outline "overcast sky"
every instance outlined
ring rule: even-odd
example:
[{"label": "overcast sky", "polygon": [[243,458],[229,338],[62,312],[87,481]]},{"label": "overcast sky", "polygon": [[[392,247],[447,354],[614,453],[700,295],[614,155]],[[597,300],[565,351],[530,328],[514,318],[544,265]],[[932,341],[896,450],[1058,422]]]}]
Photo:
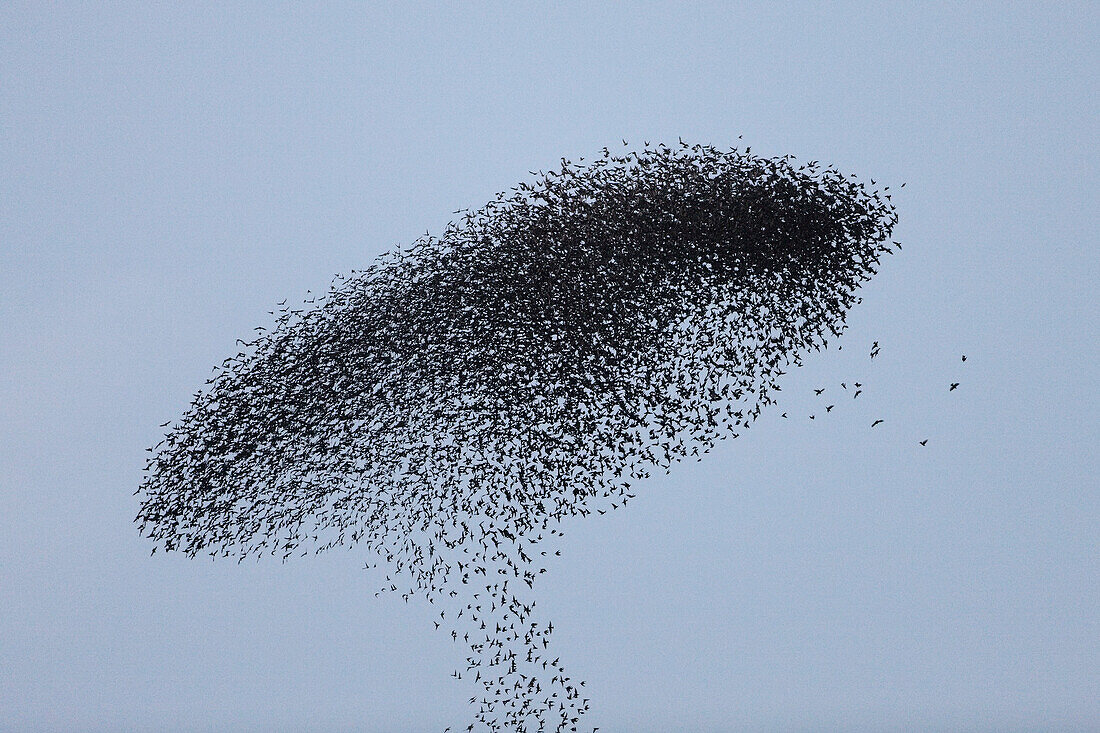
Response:
[{"label": "overcast sky", "polygon": [[[3,3],[0,16],[0,729],[15,731],[353,730],[421,733],[468,720],[473,684],[449,676],[464,654],[432,626],[428,605],[372,596],[378,580],[355,549],[288,561],[232,562],[154,555],[132,522],[146,453],[211,372],[283,297],[293,301],[427,231],[440,234],[456,209],[478,206],[538,170],[617,144],[684,140],[818,161],[892,185],[903,249],[865,289],[842,343],[785,378],[781,402],[745,435],[644,485],[627,509],[567,524],[560,557],[538,587],[540,609],[555,624],[557,652],[593,700],[586,722],[608,733],[688,731],[1077,730],[1100,728],[1100,430],[1098,426],[1098,19],[1096,3],[696,4],[502,3],[376,11],[375,4]],[[859,379],[866,394],[822,417],[813,389]]]}]

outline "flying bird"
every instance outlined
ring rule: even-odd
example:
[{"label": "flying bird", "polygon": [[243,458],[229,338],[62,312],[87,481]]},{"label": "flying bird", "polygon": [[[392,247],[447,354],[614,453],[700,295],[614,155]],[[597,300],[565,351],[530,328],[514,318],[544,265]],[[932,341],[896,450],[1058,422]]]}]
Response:
[{"label": "flying bird", "polygon": [[884,422],[884,419],[878,419],[873,422],[871,426],[872,428],[878,425],[879,424]]},{"label": "flying bird", "polygon": [[739,433],[771,406],[785,371],[842,331],[859,287],[874,275],[897,219],[894,207],[877,192],[830,168],[796,167],[788,156],[769,159],[732,149],[656,146],[561,167],[496,197],[485,206],[358,271],[337,277],[324,297],[309,295],[302,309],[280,309],[273,327],[259,327],[237,356],[226,360],[153,453],[139,489],[138,529],[157,549],[218,557],[281,557],[357,545],[390,574],[379,592],[396,592],[456,611],[441,620],[470,646],[465,673],[482,687],[474,721],[491,730],[570,729],[586,710],[576,683],[555,658],[545,678],[552,628],[536,619],[533,591],[564,519],[617,509],[636,496],[634,483]]},{"label": "flying bird", "polygon": [[949,387],[949,391],[953,391],[958,388],[960,383],[956,382],[955,383],[951,383]]}]

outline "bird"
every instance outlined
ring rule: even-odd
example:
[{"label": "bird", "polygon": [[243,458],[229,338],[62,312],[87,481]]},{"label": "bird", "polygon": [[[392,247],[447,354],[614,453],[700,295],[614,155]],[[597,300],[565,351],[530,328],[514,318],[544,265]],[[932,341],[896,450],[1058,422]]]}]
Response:
[{"label": "bird", "polygon": [[830,405],[826,406],[826,411],[827,413],[832,411],[831,410],[836,406],[834,405]]},{"label": "bird", "polygon": [[964,353],[961,357],[961,361],[965,362],[967,359],[966,355]]},{"label": "bird", "polygon": [[815,394],[818,395],[822,394],[825,390],[825,388],[821,388],[819,389],[814,389]]},{"label": "bird", "polygon": [[884,422],[884,419],[877,419],[872,423],[871,427],[875,427],[879,424]]},{"label": "bird", "polygon": [[918,442],[922,446],[926,446],[928,439],[925,439]]},{"label": "bird", "polygon": [[953,391],[958,388],[960,383],[956,382],[955,383],[951,383],[949,387],[949,391]]}]

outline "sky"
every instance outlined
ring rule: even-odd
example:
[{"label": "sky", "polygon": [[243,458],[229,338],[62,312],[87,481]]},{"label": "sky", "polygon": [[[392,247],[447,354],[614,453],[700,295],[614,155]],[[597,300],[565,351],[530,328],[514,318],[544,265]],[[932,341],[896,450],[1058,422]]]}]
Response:
[{"label": "sky", "polygon": [[[1100,729],[1100,561],[1098,155],[1100,11],[1094,3],[486,3],[476,4],[110,3],[4,3],[0,8],[0,608],[0,731],[429,731],[468,721],[473,684],[449,677],[463,653],[432,626],[430,606],[374,594],[379,579],[356,548],[287,561],[210,561],[156,553],[133,525],[146,450],[163,436],[158,424],[180,417],[195,391],[281,299],[296,300],[426,232],[440,234],[457,209],[479,206],[537,171],[614,145],[688,141],[819,161],[891,186],[903,248],[863,290],[843,339],[784,378],[780,402],[744,435],[641,485],[628,508],[564,524],[562,551],[538,586],[541,614],[554,622],[556,651],[593,700],[585,723],[607,733],[687,731],[1017,731]],[[858,379],[866,394],[810,421],[823,399]]]}]

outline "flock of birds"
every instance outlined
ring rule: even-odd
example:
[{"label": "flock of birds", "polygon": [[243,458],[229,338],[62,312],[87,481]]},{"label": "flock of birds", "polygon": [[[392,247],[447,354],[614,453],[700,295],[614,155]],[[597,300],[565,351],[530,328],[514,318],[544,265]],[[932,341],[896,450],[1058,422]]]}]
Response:
[{"label": "flock of birds", "polygon": [[[851,393],[851,399],[856,399],[862,394],[864,385],[860,382],[854,380],[850,390],[847,382],[840,382],[841,389]],[[872,361],[882,352],[878,341],[873,341],[869,356]],[[951,382],[948,386],[948,392],[953,392],[960,386],[960,382]],[[885,418],[876,418],[869,426],[873,428],[885,422]],[[826,391],[825,387],[813,389],[814,394],[820,398]],[[834,403],[825,405],[825,412],[830,413],[838,405]],[[925,438],[917,442],[922,446],[927,446],[929,439]],[[816,420],[817,414],[811,414],[807,417],[811,420]],[[964,353],[961,357],[961,362],[965,363],[968,359]],[[784,412],[779,416],[784,419],[788,419],[788,414]]]},{"label": "flock of birds", "polygon": [[774,400],[784,373],[843,332],[859,286],[875,275],[897,220],[889,195],[827,166],[679,142],[569,163],[510,190],[477,211],[467,211],[439,237],[427,235],[364,270],[334,279],[330,292],[295,309],[280,303],[273,329],[263,329],[221,365],[151,454],[142,480],[137,523],[156,548],[217,557],[282,556],[356,545],[375,554],[386,579],[379,591],[424,599],[438,612],[433,624],[470,651],[453,677],[474,682],[470,731],[577,731],[591,702],[551,649],[552,624],[536,618],[535,582],[553,556],[562,520],[618,509],[635,497],[633,483],[747,429]]}]

